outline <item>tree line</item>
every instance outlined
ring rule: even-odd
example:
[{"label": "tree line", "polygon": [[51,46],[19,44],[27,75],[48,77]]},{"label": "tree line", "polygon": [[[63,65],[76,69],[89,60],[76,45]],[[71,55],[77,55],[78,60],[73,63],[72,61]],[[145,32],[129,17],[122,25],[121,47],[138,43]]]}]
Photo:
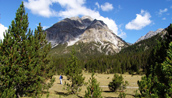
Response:
[{"label": "tree line", "polygon": [[[120,53],[112,55],[102,55],[104,54],[96,55],[87,56],[84,58],[85,57],[80,58],[78,55],[80,65],[82,68],[89,72],[92,72],[92,70],[99,73],[123,73],[128,72],[131,74],[141,74],[146,72],[146,67],[149,62],[148,61],[151,54],[152,56],[151,52],[156,45],[163,40],[161,40],[161,36],[160,35],[156,35],[156,36],[132,45],[126,48],[122,49]],[[54,63],[53,64],[57,70],[55,71],[58,73],[62,72],[62,71],[65,67],[68,56],[63,56],[53,55],[53,59],[52,59]]]}]

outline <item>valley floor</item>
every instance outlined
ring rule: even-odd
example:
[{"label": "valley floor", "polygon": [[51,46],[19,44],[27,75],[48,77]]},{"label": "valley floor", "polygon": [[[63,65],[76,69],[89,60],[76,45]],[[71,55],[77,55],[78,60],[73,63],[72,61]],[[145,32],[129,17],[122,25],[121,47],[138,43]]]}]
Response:
[{"label": "valley floor", "polygon": [[[54,76],[56,80],[55,81],[53,85],[49,90],[49,98],[83,98],[84,95],[86,90],[87,85],[83,86],[82,87],[81,93],[80,91],[78,95],[79,96],[73,95],[68,95],[66,90],[63,89],[63,84],[64,86],[65,81],[67,81],[67,79],[64,75],[63,82],[62,86],[60,83],[59,76],[59,75],[56,75]],[[108,87],[109,82],[111,82],[114,75],[115,74],[97,74],[97,73],[94,75],[97,80],[100,84],[99,84],[102,89],[102,96],[105,98],[114,98],[118,97],[119,93],[118,91],[116,92],[111,92]],[[138,88],[137,81],[142,79],[140,78],[143,76],[139,75],[133,75],[133,76],[128,74],[124,74],[122,75],[125,81],[128,81],[129,84],[125,90],[126,96],[126,98],[133,98],[136,90],[138,90]],[[83,75],[85,78],[85,82],[88,82],[89,78],[90,80],[91,74],[92,73],[84,73]],[[42,98],[46,98],[46,94],[42,96]]]}]

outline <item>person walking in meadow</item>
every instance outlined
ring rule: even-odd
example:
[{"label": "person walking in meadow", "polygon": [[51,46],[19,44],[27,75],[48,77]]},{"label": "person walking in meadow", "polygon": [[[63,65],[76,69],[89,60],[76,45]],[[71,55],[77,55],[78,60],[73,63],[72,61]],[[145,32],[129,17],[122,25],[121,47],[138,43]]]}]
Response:
[{"label": "person walking in meadow", "polygon": [[62,82],[63,76],[61,74],[59,78],[60,80],[60,84],[62,84]]}]

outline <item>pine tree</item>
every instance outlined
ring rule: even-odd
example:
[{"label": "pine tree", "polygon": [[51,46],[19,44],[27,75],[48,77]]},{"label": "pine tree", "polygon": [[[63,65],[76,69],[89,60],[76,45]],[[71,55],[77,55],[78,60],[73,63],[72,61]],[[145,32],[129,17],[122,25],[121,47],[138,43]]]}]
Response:
[{"label": "pine tree", "polygon": [[166,52],[168,48],[169,43],[172,41],[172,24],[166,28],[167,33],[163,39],[161,39],[161,43],[160,41],[157,46],[152,50],[151,55],[148,61],[149,66],[145,66],[147,67],[146,77],[145,75],[141,80],[142,81],[138,81],[139,91],[140,89],[141,96],[146,97],[161,97],[163,98],[167,96],[171,96],[172,95],[169,93],[167,92],[172,91],[170,87],[171,85],[171,80],[167,78],[171,77],[172,76],[165,74],[167,73],[165,72],[170,73],[168,70],[164,70],[166,69],[168,65],[166,66],[167,63],[163,63],[168,61],[164,61],[166,60],[167,54]]},{"label": "pine tree", "polygon": [[[21,96],[26,95],[24,96],[40,97],[43,90],[47,89],[51,87],[54,80],[52,78],[53,72],[52,74],[50,70],[51,68],[50,64],[50,60],[46,57],[51,48],[51,45],[47,43],[46,38],[45,40],[46,35],[42,29],[41,25],[38,26],[34,33],[29,29],[28,31],[28,23],[29,25],[27,13],[26,15],[25,12],[23,1],[16,13],[16,19],[12,21],[11,25],[8,30],[4,36],[4,40],[0,44],[0,96],[3,98],[13,98],[17,97],[18,98]],[[51,79],[49,83],[46,82],[47,79]]]},{"label": "pine tree", "polygon": [[87,87],[87,91],[85,91],[85,95],[84,98],[102,98],[101,94],[101,90],[99,86],[99,82],[98,84],[97,81],[95,77],[94,78],[94,74],[93,72],[89,81],[89,86]]},{"label": "pine tree", "polygon": [[83,76],[81,66],[78,65],[78,60],[76,56],[75,57],[75,52],[76,51],[72,50],[71,57],[70,57],[67,65],[66,66],[65,70],[65,74],[67,77],[67,79],[71,82],[69,83],[65,83],[65,85],[64,85],[66,89],[67,89],[70,94],[76,94],[76,93],[81,91],[81,88],[79,88],[83,85],[84,81],[85,78]]},{"label": "pine tree", "polygon": [[165,85],[166,90],[165,94],[166,98],[170,97],[168,98],[172,97],[172,41],[169,45],[169,48],[167,52],[167,56],[166,59],[162,64],[163,69],[162,69],[164,74],[165,80],[165,82],[164,80],[166,87]]},{"label": "pine tree", "polygon": [[128,81],[123,81],[123,79],[122,75],[119,75],[115,73],[113,79],[111,80],[113,81],[109,83],[108,86],[110,90],[114,92],[118,89],[122,90],[123,91],[126,87],[128,85]]}]

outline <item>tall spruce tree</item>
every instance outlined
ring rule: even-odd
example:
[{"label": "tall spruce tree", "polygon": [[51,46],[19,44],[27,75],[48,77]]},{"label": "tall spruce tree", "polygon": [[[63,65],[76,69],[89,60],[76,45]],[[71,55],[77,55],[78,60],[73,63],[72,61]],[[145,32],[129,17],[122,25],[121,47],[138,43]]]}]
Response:
[{"label": "tall spruce tree", "polygon": [[[43,90],[50,88],[54,80],[52,77],[53,73],[50,73],[53,71],[50,71],[51,67],[49,63],[50,61],[47,57],[47,55],[50,49],[51,49],[51,45],[47,43],[46,38],[45,40],[46,35],[43,31],[40,23],[36,30],[35,28],[34,34],[30,29],[28,31],[28,16],[25,12],[23,1],[16,13],[16,19],[12,21],[11,26],[9,26],[8,30],[4,36],[4,40],[0,44],[0,96],[3,98],[13,98],[17,97],[18,98],[24,95],[26,96],[39,97],[40,97]],[[46,79],[50,79],[50,83],[47,83]]]},{"label": "tall spruce tree", "polygon": [[68,91],[70,94],[76,94],[76,93],[81,91],[81,88],[80,88],[84,83],[85,76],[84,78],[83,76],[81,66],[78,65],[78,60],[76,56],[75,57],[75,52],[76,51],[72,50],[71,57],[69,58],[68,65],[67,63],[65,70],[66,68],[65,72],[65,76],[66,75],[68,80],[70,81],[69,83],[65,83],[65,87]]}]

